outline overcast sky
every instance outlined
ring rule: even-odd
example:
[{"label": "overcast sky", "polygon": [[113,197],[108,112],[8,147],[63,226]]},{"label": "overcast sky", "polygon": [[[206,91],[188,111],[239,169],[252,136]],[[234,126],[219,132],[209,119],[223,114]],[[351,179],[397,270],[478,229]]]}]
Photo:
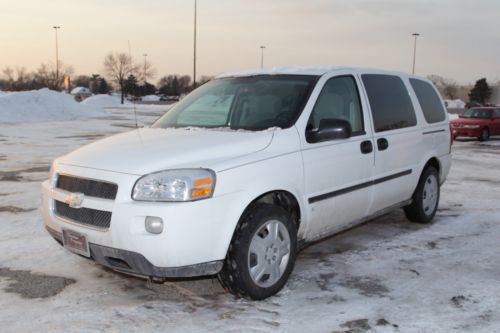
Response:
[{"label": "overcast sky", "polygon": [[[260,66],[260,46],[265,45],[265,66],[318,65],[326,64],[371,67],[411,72],[413,49],[412,32],[419,32],[417,51],[416,72],[421,75],[436,74],[457,80],[461,83],[469,83],[486,76],[492,83],[500,80],[500,0],[254,0],[198,0],[198,75],[214,75],[223,72]],[[74,67],[77,74],[101,73],[104,55],[112,51],[128,52],[128,40],[135,60],[142,61],[144,52],[158,72],[155,82],[163,74],[192,74],[193,44],[193,18],[194,0],[0,0],[0,68],[22,66],[30,70],[35,69],[43,62],[55,61],[55,41],[53,25],[60,25],[59,38],[59,53],[61,61]]]}]

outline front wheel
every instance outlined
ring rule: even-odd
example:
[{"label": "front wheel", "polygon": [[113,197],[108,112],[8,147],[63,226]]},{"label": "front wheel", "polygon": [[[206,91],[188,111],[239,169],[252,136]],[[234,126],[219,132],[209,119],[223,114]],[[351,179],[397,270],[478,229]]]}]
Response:
[{"label": "front wheel", "polygon": [[297,243],[296,227],[289,213],[281,207],[268,204],[256,204],[245,213],[237,227],[228,251],[224,266],[218,277],[223,287],[236,295],[252,299],[259,300],[272,296],[281,290],[287,281],[295,263]]},{"label": "front wheel", "polygon": [[431,222],[436,213],[438,207],[440,195],[439,177],[437,169],[429,165],[424,171],[420,179],[412,198],[412,203],[404,208],[405,214],[410,221],[420,223],[427,223]]},{"label": "front wheel", "polygon": [[488,128],[483,128],[483,131],[482,129],[481,134],[478,139],[480,140],[478,141],[485,141],[489,140],[490,135],[489,130]]}]

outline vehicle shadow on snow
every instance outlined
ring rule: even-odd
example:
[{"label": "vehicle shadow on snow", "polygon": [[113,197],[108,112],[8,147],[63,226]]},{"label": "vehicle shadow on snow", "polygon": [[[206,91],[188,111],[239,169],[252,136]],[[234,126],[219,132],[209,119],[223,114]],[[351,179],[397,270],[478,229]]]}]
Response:
[{"label": "vehicle shadow on snow", "polygon": [[[341,254],[367,250],[374,244],[382,241],[389,240],[398,235],[409,233],[430,227],[427,225],[409,223],[401,209],[309,245],[299,253],[294,271],[284,291],[291,290],[286,297],[293,298],[296,291],[300,292],[300,283],[296,283],[304,278],[300,272],[310,271],[309,266],[316,266],[320,264],[326,267],[336,260],[337,256]],[[124,278],[122,288],[123,292],[132,293],[145,302],[157,301],[188,302],[195,308],[200,307],[221,308],[225,302],[233,303],[234,297],[223,290],[215,277],[170,279],[161,285],[112,271],[102,266],[102,270],[114,274],[119,274]],[[318,292],[324,291],[339,283],[343,286],[357,290],[362,296],[377,297],[383,296],[389,292],[388,288],[375,278],[354,276],[349,277],[344,281],[337,281],[334,274],[322,274],[316,268],[304,279],[309,279],[316,284]],[[263,302],[272,302],[281,296],[279,295]]]}]

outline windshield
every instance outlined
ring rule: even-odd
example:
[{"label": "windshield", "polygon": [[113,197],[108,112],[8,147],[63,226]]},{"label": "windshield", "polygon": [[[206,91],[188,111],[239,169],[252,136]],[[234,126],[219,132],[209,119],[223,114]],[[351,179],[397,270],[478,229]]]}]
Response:
[{"label": "windshield", "polygon": [[474,108],[466,111],[460,116],[463,118],[480,118],[484,119],[491,118],[491,110],[481,109],[474,109]]},{"label": "windshield", "polygon": [[232,129],[261,130],[273,127],[286,128],[292,126],[300,114],[316,81],[317,76],[287,75],[264,75],[260,76],[217,79],[209,82],[200,87],[187,96],[152,125],[156,128],[183,127],[206,127],[213,128],[226,127]]}]

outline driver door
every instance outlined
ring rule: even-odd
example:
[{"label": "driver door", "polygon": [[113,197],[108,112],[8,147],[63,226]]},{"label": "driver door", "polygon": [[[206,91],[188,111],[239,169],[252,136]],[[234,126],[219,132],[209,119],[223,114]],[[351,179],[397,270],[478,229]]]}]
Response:
[{"label": "driver door", "polygon": [[312,143],[303,138],[302,149],[305,177],[305,187],[309,208],[309,221],[306,238],[315,239],[338,230],[342,229],[364,217],[368,214],[372,200],[372,186],[374,163],[374,154],[371,128],[365,100],[361,98],[358,79],[354,74],[330,77],[324,84],[312,111],[308,122],[306,131],[317,130],[322,119],[341,119],[349,122],[352,129],[352,134],[350,138]]}]

